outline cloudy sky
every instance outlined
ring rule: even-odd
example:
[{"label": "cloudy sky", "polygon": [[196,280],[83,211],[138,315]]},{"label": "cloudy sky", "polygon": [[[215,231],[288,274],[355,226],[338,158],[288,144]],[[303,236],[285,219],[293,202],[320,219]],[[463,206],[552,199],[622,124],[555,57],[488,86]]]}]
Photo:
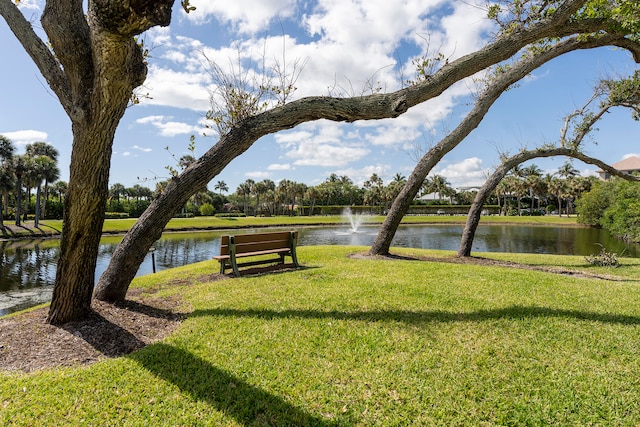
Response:
[{"label": "cloudy sky", "polygon": [[[176,158],[188,153],[190,135],[195,135],[195,155],[201,155],[217,140],[215,131],[207,127],[205,117],[216,82],[210,63],[216,63],[222,70],[239,69],[248,78],[260,78],[260,70],[279,68],[287,75],[296,75],[294,98],[312,95],[350,96],[370,93],[373,88],[391,92],[416,75],[412,60],[427,53],[453,59],[486,45],[493,30],[484,10],[473,2],[434,0],[262,0],[236,0],[232,2],[190,0],[197,10],[187,15],[176,1],[171,27],[153,29],[142,37],[150,53],[148,79],[139,90],[140,104],[129,108],[122,120],[115,139],[110,183],[155,186],[155,182],[169,177],[168,167],[177,168]],[[455,126],[471,107],[475,87],[472,81],[461,81],[438,98],[413,109],[398,119],[344,124],[322,121],[309,123],[260,139],[244,154],[232,162],[210,185],[223,179],[232,191],[245,179],[289,179],[315,186],[333,173],[350,176],[359,185],[375,172],[387,182],[397,173],[409,175],[419,156]],[[479,185],[498,162],[499,154],[558,140],[563,118],[587,100],[597,79],[628,74],[636,68],[627,52],[606,48],[569,54],[540,68],[516,88],[505,93],[488,114],[481,126],[439,163],[433,173],[441,174],[455,187]],[[23,153],[25,143],[47,141],[60,151],[61,178],[67,180],[72,140],[70,123],[52,92],[5,24],[0,19],[0,50],[5,63],[0,68],[0,133],[12,139]],[[627,112],[618,111],[606,116],[585,151],[612,164],[631,154],[639,153],[638,125]],[[37,29],[43,0],[23,0],[20,7]],[[533,161],[545,171],[552,173],[565,161],[561,158]],[[577,162],[574,166],[585,174],[592,174],[596,168]]]}]

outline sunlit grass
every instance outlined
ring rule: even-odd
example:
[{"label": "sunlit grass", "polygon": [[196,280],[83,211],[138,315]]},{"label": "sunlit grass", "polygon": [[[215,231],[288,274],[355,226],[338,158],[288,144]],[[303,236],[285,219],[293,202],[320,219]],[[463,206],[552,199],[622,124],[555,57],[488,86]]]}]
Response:
[{"label": "sunlit grass", "polygon": [[[606,269],[616,280],[604,280],[520,269],[422,261],[353,259],[347,256],[367,248],[299,247],[302,269],[212,282],[206,278],[218,268],[213,262],[204,262],[138,278],[134,284],[164,295],[178,293],[194,311],[178,330],[167,339],[124,358],[109,360],[87,367],[55,369],[33,374],[0,373],[0,425],[129,425],[330,425],[607,425],[636,425],[640,417],[640,299],[639,262],[623,258],[625,269]],[[594,272],[582,258],[545,255],[482,254],[490,258]],[[402,255],[450,257],[451,252],[397,248]]]},{"label": "sunlit grass", "polygon": [[[292,217],[286,216],[264,217],[212,217],[175,218],[170,221],[165,228],[166,231],[221,229],[256,227],[268,227],[298,225],[322,225],[343,224],[348,222],[346,218],[339,216],[298,216]],[[552,225],[573,226],[577,225],[575,217],[542,216],[522,217],[486,216],[481,218],[481,224],[504,223],[534,225]],[[422,216],[417,215],[404,217],[401,223],[410,224],[450,223],[463,224],[467,221],[465,215],[428,215]],[[123,233],[133,226],[136,220],[134,217],[127,219],[106,219],[103,228],[103,233]],[[62,221],[53,220],[41,221],[42,226],[50,230],[62,230]],[[370,224],[379,224],[383,222],[385,217],[373,215],[371,216],[363,216],[363,223]]]}]

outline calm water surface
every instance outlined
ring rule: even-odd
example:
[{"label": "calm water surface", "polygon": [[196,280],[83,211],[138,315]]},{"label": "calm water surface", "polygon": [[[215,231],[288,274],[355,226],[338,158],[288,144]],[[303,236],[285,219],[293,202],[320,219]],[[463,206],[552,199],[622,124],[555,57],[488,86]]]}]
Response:
[{"label": "calm water surface", "polygon": [[[584,228],[508,225],[480,225],[476,233],[473,248],[473,252],[495,252],[573,255],[588,255],[600,252],[600,243],[609,251],[631,257],[639,257],[640,245],[630,245],[612,237],[604,230]],[[57,240],[34,240],[30,241],[0,242],[0,316],[50,300],[59,250]],[[157,271],[210,259],[219,251],[219,237],[224,234],[252,232],[251,230],[235,231],[176,233],[165,234],[156,244],[153,252],[148,254],[137,275],[153,273],[154,262]],[[392,246],[450,250],[458,250],[463,225],[415,225],[399,227]],[[299,245],[371,245],[377,233],[378,227],[361,227],[358,233],[351,233],[344,227],[319,227],[299,228]],[[121,238],[103,238],[99,253],[96,278],[106,269],[111,255]]]}]

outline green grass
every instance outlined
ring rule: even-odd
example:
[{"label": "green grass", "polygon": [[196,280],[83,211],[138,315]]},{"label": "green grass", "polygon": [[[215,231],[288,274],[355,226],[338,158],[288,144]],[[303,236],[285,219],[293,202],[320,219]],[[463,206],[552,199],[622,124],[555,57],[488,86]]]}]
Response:
[{"label": "green grass", "polygon": [[[300,216],[296,217],[278,216],[276,217],[239,217],[223,218],[213,217],[175,218],[170,221],[164,229],[168,231],[218,229],[283,226],[300,225],[328,225],[346,223],[345,217],[337,216]],[[501,223],[537,225],[553,225],[572,226],[577,225],[575,216],[570,218],[554,216],[520,217],[487,216],[481,218],[481,224]],[[466,216],[459,215],[455,216],[430,216],[407,216],[401,221],[406,224],[454,223],[465,224]],[[136,218],[129,219],[106,219],[103,228],[104,233],[124,233],[135,223]],[[41,227],[47,231],[62,230],[62,221],[52,220],[41,221]],[[384,216],[365,216],[363,223],[378,224],[383,222]],[[33,221],[27,221],[25,225],[31,225]]]},{"label": "green grass", "polygon": [[[278,425],[359,426],[385,425],[594,425],[611,426],[636,425],[640,419],[640,278],[640,262],[624,258],[622,268],[601,270],[617,280],[603,280],[517,269],[443,263],[354,259],[346,256],[366,248],[328,247],[299,247],[299,257],[305,269],[212,282],[202,279],[218,268],[209,261],[137,278],[133,285],[160,291],[160,295],[179,294],[194,311],[171,337],[126,357],[104,361],[88,367],[54,369],[32,374],[0,373],[0,425],[79,425],[212,425],[219,426]],[[510,254],[507,260],[597,273],[582,258]],[[452,256],[451,252],[398,249],[401,254]],[[482,254],[497,259],[506,255]],[[188,284],[169,285],[179,279]]]}]

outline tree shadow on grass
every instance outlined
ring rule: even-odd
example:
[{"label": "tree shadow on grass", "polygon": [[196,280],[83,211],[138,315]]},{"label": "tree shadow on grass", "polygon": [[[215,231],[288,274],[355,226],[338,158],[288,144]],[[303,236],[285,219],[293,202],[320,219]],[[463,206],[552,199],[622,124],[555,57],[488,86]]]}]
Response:
[{"label": "tree shadow on grass", "polygon": [[216,316],[261,318],[267,320],[286,318],[308,318],[342,320],[355,320],[373,322],[395,321],[420,326],[428,323],[449,322],[478,322],[497,319],[522,319],[539,317],[558,318],[572,318],[577,320],[592,321],[612,324],[635,325],[640,324],[640,317],[628,315],[590,312],[586,311],[560,309],[536,306],[520,306],[516,305],[499,309],[489,310],[480,310],[468,312],[434,311],[413,311],[395,310],[373,311],[354,311],[350,312],[338,311],[298,310],[288,310],[248,309],[244,310],[230,309],[216,309],[196,310],[189,316]]},{"label": "tree shadow on grass", "polygon": [[293,426],[335,426],[336,424],[305,412],[301,409],[292,405],[279,397],[247,383],[241,379],[182,349],[163,343],[157,343],[141,351],[127,356],[158,377],[175,385],[196,399],[210,404],[234,419],[244,425]]}]

